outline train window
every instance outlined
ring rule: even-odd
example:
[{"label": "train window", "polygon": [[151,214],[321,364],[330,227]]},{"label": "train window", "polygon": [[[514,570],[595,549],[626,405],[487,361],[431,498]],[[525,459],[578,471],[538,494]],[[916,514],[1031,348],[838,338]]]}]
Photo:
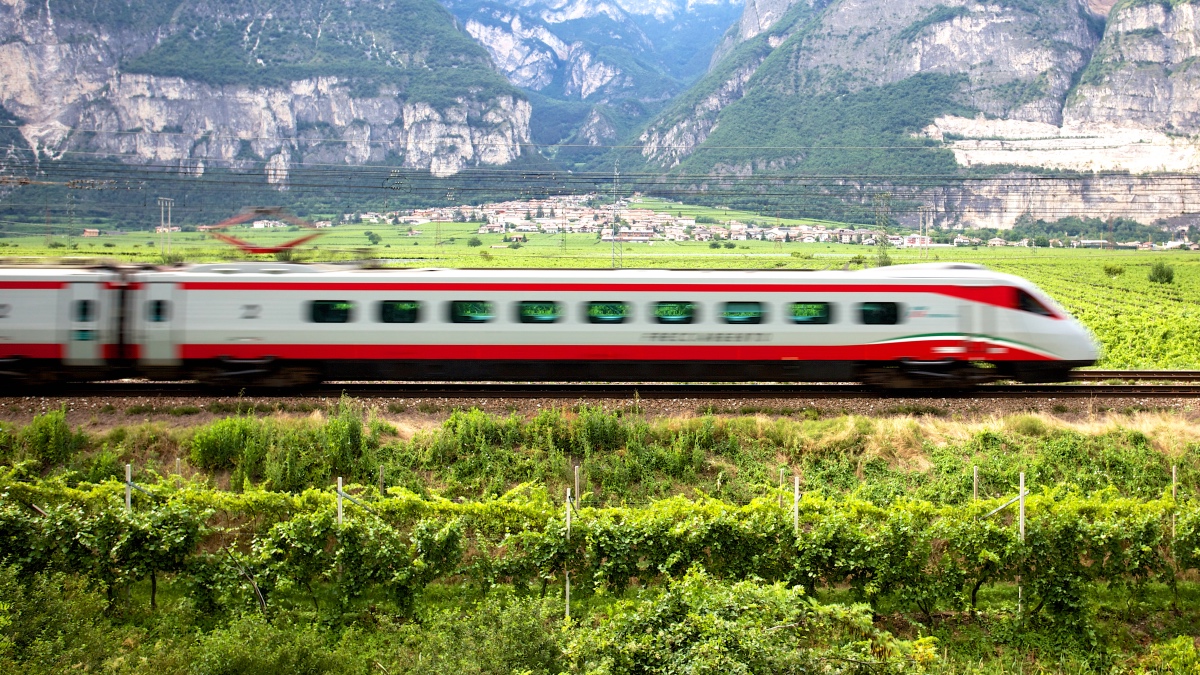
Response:
[{"label": "train window", "polygon": [[80,300],[75,302],[74,320],[77,322],[90,322],[95,320],[95,301],[89,300]]},{"label": "train window", "polygon": [[351,323],[354,303],[349,301],[339,300],[321,300],[310,303],[310,320],[315,323]]},{"label": "train window", "polygon": [[420,302],[409,300],[387,300],[379,303],[379,321],[383,323],[415,323],[419,321],[420,311]]},{"label": "train window", "polygon": [[495,304],[488,301],[451,301],[450,306],[450,319],[452,323],[486,323],[495,319]]},{"label": "train window", "polygon": [[759,302],[727,302],[722,306],[721,319],[724,323],[744,325],[760,324],[764,322],[766,315],[763,304]]},{"label": "train window", "polygon": [[900,304],[893,302],[868,302],[860,304],[860,316],[862,324],[871,325],[894,325],[900,323]]},{"label": "train window", "polygon": [[1017,288],[1017,307],[1019,310],[1053,318],[1055,314],[1037,299],[1027,292]]},{"label": "train window", "polygon": [[809,325],[814,324],[830,324],[833,320],[833,307],[831,303],[825,302],[798,302],[788,304],[786,315],[788,320],[793,323]]},{"label": "train window", "polygon": [[617,324],[626,322],[631,315],[631,304],[623,302],[587,302],[586,316],[589,323],[598,324]]},{"label": "train window", "polygon": [[170,321],[170,302],[165,300],[152,300],[147,303],[147,321],[157,323]]},{"label": "train window", "polygon": [[559,321],[562,317],[561,303],[550,301],[522,301],[517,304],[517,317],[520,323],[551,323]]},{"label": "train window", "polygon": [[662,324],[691,324],[697,320],[697,311],[696,304],[692,302],[656,302],[653,314],[655,322]]}]

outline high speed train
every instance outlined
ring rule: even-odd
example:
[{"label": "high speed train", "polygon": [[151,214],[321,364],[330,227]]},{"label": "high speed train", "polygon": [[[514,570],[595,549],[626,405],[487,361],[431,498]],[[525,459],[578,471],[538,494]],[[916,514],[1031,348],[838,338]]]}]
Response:
[{"label": "high speed train", "polygon": [[1004,378],[1030,382],[1065,381],[1073,369],[1094,364],[1100,354],[1091,334],[1029,281],[969,264],[922,264],[853,271],[770,271],[373,269],[275,263],[232,263],[163,268],[0,268],[0,376],[35,383],[131,376],[272,387],[302,386],[328,380],[654,382],[856,381],[888,387],[957,386]]}]

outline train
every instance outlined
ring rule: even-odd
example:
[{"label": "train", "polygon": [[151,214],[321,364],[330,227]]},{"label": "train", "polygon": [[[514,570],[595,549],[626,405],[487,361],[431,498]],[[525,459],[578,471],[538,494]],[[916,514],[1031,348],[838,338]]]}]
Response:
[{"label": "train", "polygon": [[1089,331],[1028,280],[968,264],[932,263],[854,270],[799,271],[737,270],[379,269],[311,264],[242,262],[164,267],[0,267],[0,378],[32,385],[134,377],[155,380],[196,380],[207,384],[285,388],[337,381],[674,382],[859,382],[882,387],[960,387],[1002,379],[1036,383],[1064,381],[1099,358],[1099,347]]}]

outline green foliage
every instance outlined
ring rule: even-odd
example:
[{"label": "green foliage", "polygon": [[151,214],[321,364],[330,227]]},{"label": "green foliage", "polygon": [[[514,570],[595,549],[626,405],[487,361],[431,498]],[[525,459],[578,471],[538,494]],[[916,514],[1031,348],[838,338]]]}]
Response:
[{"label": "green foliage", "polygon": [[85,581],[68,574],[52,573],[20,575],[12,568],[0,567],[0,594],[6,607],[0,633],[0,670],[12,673],[48,674],[70,672],[75,668],[99,673],[106,656],[103,637],[109,622],[105,615],[105,602],[102,595],[88,589]]},{"label": "green foliage", "polygon": [[1102,269],[1103,269],[1105,275],[1114,278],[1124,274],[1125,270],[1124,266],[1113,264],[1105,264]]},{"label": "green foliage", "polygon": [[65,405],[58,410],[52,410],[35,416],[31,423],[21,430],[17,442],[26,457],[37,460],[45,466],[51,466],[67,462],[86,445],[87,437],[81,432],[72,430],[66,420],[66,410]]},{"label": "green foliage", "polygon": [[1174,268],[1160,261],[1155,263],[1151,268],[1148,278],[1150,282],[1160,284],[1170,284],[1174,282]]},{"label": "green foliage", "polygon": [[345,663],[329,650],[320,628],[316,625],[269,622],[260,616],[247,615],[202,636],[194,649],[194,660],[190,672],[200,675],[314,675],[345,672]]},{"label": "green foliage", "polygon": [[247,453],[247,449],[254,441],[259,423],[254,417],[244,417],[233,417],[218,421],[199,430],[192,440],[190,455],[192,463],[201,468],[208,469],[231,469],[240,457]]},{"label": "green foliage", "polygon": [[444,610],[436,613],[426,621],[423,628],[410,634],[406,645],[410,654],[405,664],[412,675],[440,675],[444,673],[471,673],[477,675],[510,675],[517,673],[532,675],[547,675],[563,672],[563,647],[567,634],[562,630],[563,604],[560,598],[535,598],[493,593],[477,604],[464,610]]},{"label": "green foliage", "polygon": [[900,641],[874,627],[868,607],[824,607],[804,597],[803,591],[778,584],[765,587],[749,581],[723,585],[701,572],[692,572],[672,583],[655,599],[619,603],[612,619],[597,627],[581,629],[566,649],[575,671],[609,675],[627,674],[718,673],[774,674],[824,671],[829,663],[860,663],[879,673],[917,672],[938,659],[934,641],[926,638],[915,643]]},{"label": "green foliage", "polygon": [[483,241],[476,237],[472,236],[467,242],[468,247],[477,247],[482,246]]}]

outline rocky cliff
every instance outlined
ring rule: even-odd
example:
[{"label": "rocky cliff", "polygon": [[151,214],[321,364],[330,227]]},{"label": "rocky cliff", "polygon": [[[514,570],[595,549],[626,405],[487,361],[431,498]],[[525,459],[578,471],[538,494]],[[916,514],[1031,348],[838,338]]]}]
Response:
[{"label": "rocky cliff", "polygon": [[0,105],[18,118],[22,136],[42,158],[60,158],[74,152],[113,154],[123,161],[183,167],[198,174],[213,166],[262,172],[269,181],[285,186],[292,169],[309,164],[387,163],[449,175],[467,167],[507,163],[520,155],[529,138],[530,105],[492,69],[485,53],[454,28],[453,18],[432,1],[349,2],[322,9],[314,3],[225,3],[121,1],[29,3],[24,0],[0,1],[0,32],[9,37],[0,48]]},{"label": "rocky cliff", "polygon": [[[1101,172],[1194,172],[1200,165],[1195,136],[1200,130],[1200,72],[1193,68],[1200,45],[1195,0],[1023,0],[1003,3],[968,0],[747,0],[741,20],[728,31],[707,76],[648,125],[640,140],[641,156],[652,166],[679,171],[749,174],[997,175],[989,166],[1019,166]],[[1172,196],[1141,198],[1155,178],[1107,176],[1063,182],[1031,181],[1014,171],[1006,179],[960,184],[953,189],[913,196],[938,208],[944,222],[1008,227],[1024,213],[1052,218],[1071,213],[1130,215],[1146,221],[1198,208]]]},{"label": "rocky cliff", "polygon": [[738,0],[442,0],[474,39],[487,50],[496,66],[514,85],[542,95],[534,98],[535,118],[543,122],[534,137],[542,144],[592,145],[598,137],[597,119],[607,119],[602,137],[625,137],[633,127],[643,123],[648,110],[653,113],[703,72],[716,41],[736,16]]}]

